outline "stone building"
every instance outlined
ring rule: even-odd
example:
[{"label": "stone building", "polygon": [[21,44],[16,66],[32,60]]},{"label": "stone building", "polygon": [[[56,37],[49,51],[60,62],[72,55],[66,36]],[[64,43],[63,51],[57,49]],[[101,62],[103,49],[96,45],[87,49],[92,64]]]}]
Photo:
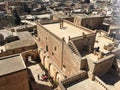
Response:
[{"label": "stone building", "polygon": [[82,15],[78,15],[80,16],[76,16],[74,19],[75,26],[76,25],[80,25],[90,29],[94,29],[92,30],[97,29],[101,29],[102,24],[104,20],[104,17],[100,16],[94,16]]},{"label": "stone building", "polygon": [[109,36],[115,39],[120,40],[120,26],[118,25],[110,25],[110,28],[108,32]]},{"label": "stone building", "polygon": [[[73,46],[69,46],[71,43],[69,39],[72,38],[79,37],[77,38],[78,40],[80,35],[83,40],[82,36],[83,38],[84,34],[86,36],[88,36],[88,38],[91,38],[91,41],[94,42],[96,33],[92,31],[87,29],[83,30],[85,29],[83,27],[76,27],[71,23],[66,21],[62,23],[64,26],[62,27],[61,23],[55,23],[43,25],[38,24],[38,35],[39,41],[42,47],[37,46],[40,48],[39,52],[41,59],[42,63],[49,71],[51,75],[54,79],[58,81],[63,79],[68,76],[72,76],[75,73],[79,72],[80,68],[80,63],[76,56],[80,56],[79,51],[76,51],[76,47],[74,50]],[[82,49],[81,47],[80,51],[86,46],[87,42],[87,41],[82,45],[81,44]],[[93,48],[93,43],[90,44],[91,48],[92,50]],[[70,65],[71,62],[73,66],[71,68],[71,63]],[[72,50],[71,48],[73,48],[73,52]],[[68,59],[69,61],[70,63],[68,63]],[[76,29],[75,31],[73,30]],[[78,29],[80,28],[80,30]],[[74,60],[75,58],[75,62]],[[55,30],[57,31],[54,31]],[[79,67],[76,67],[77,66]]]},{"label": "stone building", "polygon": [[[21,29],[20,29],[15,28],[15,30],[12,29],[11,31],[9,30],[3,30],[0,32],[4,37],[4,43],[5,41],[4,45],[0,46],[0,57],[11,55],[16,54],[22,53],[22,55],[25,61],[26,59],[27,61],[28,56],[32,56],[32,59],[35,59],[37,56],[37,47],[36,43],[33,38],[31,34],[27,31],[26,32],[23,27],[23,32]],[[11,32],[12,31],[14,32]]]},{"label": "stone building", "polygon": [[13,56],[8,56],[0,58],[0,69],[1,67],[0,74],[0,90],[29,90],[29,86],[28,79],[27,70],[24,62],[22,57],[20,56],[22,55],[11,55]]},{"label": "stone building", "polygon": [[5,9],[5,3],[4,2],[0,2],[0,11],[4,11]]},{"label": "stone building", "polygon": [[[69,87],[70,83],[74,82],[74,81],[83,79],[88,78],[90,78],[93,83],[92,79],[93,80],[96,80],[96,77],[100,79],[101,75],[102,76],[112,69],[116,72],[118,68],[116,63],[116,59],[115,58],[120,55],[119,54],[120,50],[117,47],[115,43],[111,38],[107,37],[105,32],[103,31],[96,32],[81,26],[77,25],[76,24],[66,20],[65,20],[55,23],[39,24],[41,23],[37,22],[38,38],[38,49],[41,60],[41,62],[44,66],[50,73],[50,74],[53,78],[55,80],[59,82],[62,82],[66,88]],[[69,90],[74,90],[72,89],[79,90],[80,87],[78,85],[78,88],[74,89],[76,88],[68,89]],[[106,86],[102,86],[99,84],[101,88],[106,88]],[[90,89],[92,90],[95,88],[93,87]],[[80,83],[82,82],[78,81],[76,81]],[[61,89],[64,90],[64,87]],[[85,86],[84,89],[82,90],[85,90]],[[62,86],[61,83],[60,86]],[[94,86],[97,87],[97,85]],[[95,84],[94,82],[93,85]]]}]

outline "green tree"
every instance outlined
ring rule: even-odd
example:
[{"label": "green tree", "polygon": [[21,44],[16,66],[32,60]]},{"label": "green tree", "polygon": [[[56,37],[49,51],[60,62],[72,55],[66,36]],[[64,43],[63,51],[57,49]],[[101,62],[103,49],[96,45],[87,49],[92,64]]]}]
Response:
[{"label": "green tree", "polygon": [[31,9],[29,8],[27,4],[24,4],[24,12],[27,12],[29,15],[31,13]]},{"label": "green tree", "polygon": [[20,25],[21,21],[21,19],[16,10],[13,11],[14,21],[15,25]]}]

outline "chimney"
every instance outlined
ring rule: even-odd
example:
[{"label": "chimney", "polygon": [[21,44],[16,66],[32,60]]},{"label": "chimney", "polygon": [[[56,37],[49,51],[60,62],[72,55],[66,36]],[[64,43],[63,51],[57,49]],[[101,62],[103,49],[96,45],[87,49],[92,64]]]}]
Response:
[{"label": "chimney", "polygon": [[68,36],[69,41],[70,40],[70,36]]},{"label": "chimney", "polygon": [[60,29],[64,28],[63,27],[63,19],[60,19]]},{"label": "chimney", "polygon": [[65,38],[63,36],[62,40],[65,41]]}]

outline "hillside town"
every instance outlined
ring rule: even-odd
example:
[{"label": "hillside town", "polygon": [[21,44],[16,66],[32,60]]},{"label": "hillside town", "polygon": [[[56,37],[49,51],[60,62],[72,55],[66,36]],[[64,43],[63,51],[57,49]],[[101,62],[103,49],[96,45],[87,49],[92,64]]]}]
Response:
[{"label": "hillside town", "polygon": [[120,0],[0,0],[0,69],[0,90],[119,90],[120,88]]}]

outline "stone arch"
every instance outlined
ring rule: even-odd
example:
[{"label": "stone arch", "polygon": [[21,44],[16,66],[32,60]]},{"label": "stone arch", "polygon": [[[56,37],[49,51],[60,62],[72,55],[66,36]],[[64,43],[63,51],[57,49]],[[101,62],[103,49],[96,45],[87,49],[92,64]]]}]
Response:
[{"label": "stone arch", "polygon": [[74,24],[76,24],[76,16],[74,19]]},{"label": "stone arch", "polygon": [[47,58],[45,58],[45,68],[48,69],[49,69],[49,59]]},{"label": "stone arch", "polygon": [[80,18],[78,21],[78,25],[80,25]]},{"label": "stone arch", "polygon": [[79,24],[79,19],[76,20],[77,24],[78,26]]},{"label": "stone arch", "polygon": [[41,62],[43,65],[43,60],[44,56],[43,51],[40,51],[40,55],[39,53],[40,56]]},{"label": "stone arch", "polygon": [[46,50],[48,53],[49,48],[48,50],[48,45],[46,45]]},{"label": "stone arch", "polygon": [[38,55],[42,54],[41,53],[41,50],[38,50]]},{"label": "stone arch", "polygon": [[45,67],[45,59],[46,57],[44,55],[43,60],[43,64]]},{"label": "stone arch", "polygon": [[51,63],[49,63],[48,70],[50,72]]},{"label": "stone arch", "polygon": [[59,81],[60,77],[59,79],[59,72],[56,72],[55,75],[55,80],[58,81]]},{"label": "stone arch", "polygon": [[32,55],[30,54],[25,54],[25,59],[28,63],[28,57]]},{"label": "stone arch", "polygon": [[64,79],[64,76],[58,72],[56,72],[55,75],[55,80],[59,82]]},{"label": "stone arch", "polygon": [[50,73],[50,77],[51,75],[54,79],[54,74],[55,70],[54,72],[54,67],[51,63],[50,68],[50,72],[49,70]]}]

